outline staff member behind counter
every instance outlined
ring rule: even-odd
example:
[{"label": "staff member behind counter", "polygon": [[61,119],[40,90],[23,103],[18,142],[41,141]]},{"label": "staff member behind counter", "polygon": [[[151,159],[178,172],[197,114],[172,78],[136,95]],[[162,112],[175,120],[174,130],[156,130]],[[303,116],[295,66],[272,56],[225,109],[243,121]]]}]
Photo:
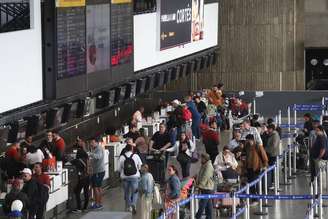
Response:
[{"label": "staff member behind counter", "polygon": [[[152,152],[157,153],[161,153],[165,152],[172,146],[168,132],[167,133],[165,124],[161,123],[159,127],[159,131],[156,132],[152,137],[149,144],[149,150]],[[167,165],[168,157],[168,153],[166,153],[166,158],[165,160]]]}]

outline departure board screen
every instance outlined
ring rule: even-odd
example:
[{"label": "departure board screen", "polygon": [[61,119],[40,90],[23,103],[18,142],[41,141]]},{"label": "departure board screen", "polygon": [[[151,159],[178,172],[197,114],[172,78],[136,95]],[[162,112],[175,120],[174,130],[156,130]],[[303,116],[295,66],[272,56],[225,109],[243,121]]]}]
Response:
[{"label": "departure board screen", "polygon": [[129,63],[132,63],[133,43],[133,24],[132,7],[133,7],[131,3],[123,3],[115,4],[112,0],[111,17],[111,65],[116,66]]},{"label": "departure board screen", "polygon": [[61,79],[78,75],[85,74],[86,70],[86,54],[85,50],[86,38],[85,40],[86,30],[85,7],[73,7],[71,8],[57,8],[57,79]]}]

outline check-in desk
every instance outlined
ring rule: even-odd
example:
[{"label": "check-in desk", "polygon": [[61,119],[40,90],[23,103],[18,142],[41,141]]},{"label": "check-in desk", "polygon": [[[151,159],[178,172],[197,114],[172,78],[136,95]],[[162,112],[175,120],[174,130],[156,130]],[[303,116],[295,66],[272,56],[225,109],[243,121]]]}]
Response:
[{"label": "check-in desk", "polygon": [[127,144],[123,143],[125,141],[121,141],[119,142],[110,142],[105,145],[105,147],[109,152],[109,178],[110,178],[109,182],[109,186],[112,187],[120,186],[120,179],[118,171],[119,171],[118,166],[119,168],[119,157],[121,152],[125,146]]}]

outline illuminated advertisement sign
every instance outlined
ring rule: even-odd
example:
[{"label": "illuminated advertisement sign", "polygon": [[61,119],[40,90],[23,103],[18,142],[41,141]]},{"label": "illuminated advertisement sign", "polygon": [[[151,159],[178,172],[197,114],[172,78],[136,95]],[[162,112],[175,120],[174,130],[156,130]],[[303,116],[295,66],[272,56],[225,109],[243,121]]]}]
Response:
[{"label": "illuminated advertisement sign", "polygon": [[86,5],[86,4],[85,0],[56,0],[56,7],[81,7]]},{"label": "illuminated advertisement sign", "polygon": [[158,18],[159,22],[159,34],[160,50],[162,50],[170,48],[189,43],[193,41],[197,41],[203,39],[204,15],[204,0],[178,0],[180,1],[172,0],[161,0],[159,7],[159,14]]}]

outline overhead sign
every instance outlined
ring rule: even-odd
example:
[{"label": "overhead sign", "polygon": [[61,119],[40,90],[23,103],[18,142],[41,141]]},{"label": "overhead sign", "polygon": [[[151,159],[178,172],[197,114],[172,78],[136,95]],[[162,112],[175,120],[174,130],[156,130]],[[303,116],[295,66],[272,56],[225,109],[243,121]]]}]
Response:
[{"label": "overhead sign", "polygon": [[159,7],[159,34],[160,50],[162,50],[170,48],[189,43],[193,41],[197,41],[203,38],[204,14],[204,0],[161,0]]},{"label": "overhead sign", "polygon": [[114,4],[119,4],[126,3],[130,3],[133,1],[131,0],[111,0],[111,3]]},{"label": "overhead sign", "polygon": [[84,0],[56,0],[56,7],[82,7],[86,5],[86,1]]}]

